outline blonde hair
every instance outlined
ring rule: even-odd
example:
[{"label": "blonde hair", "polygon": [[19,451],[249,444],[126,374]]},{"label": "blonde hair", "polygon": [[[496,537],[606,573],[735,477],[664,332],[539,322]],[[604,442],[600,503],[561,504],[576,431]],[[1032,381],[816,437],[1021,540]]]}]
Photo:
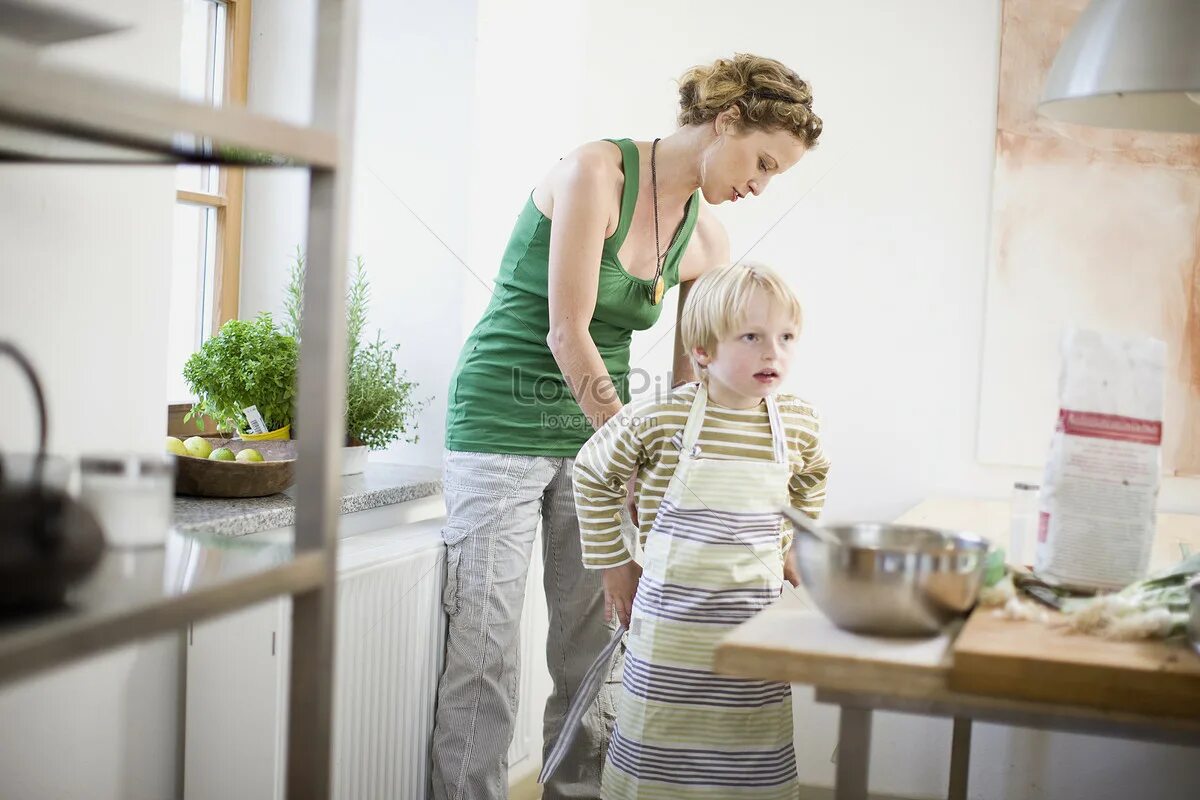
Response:
[{"label": "blonde hair", "polygon": [[680,320],[680,333],[683,344],[690,356],[697,347],[703,349],[710,357],[715,355],[718,342],[729,337],[745,322],[747,307],[754,292],[761,291],[790,314],[799,331],[802,324],[802,309],[797,297],[777,273],[765,265],[740,263],[718,268],[700,277],[691,288]]},{"label": "blonde hair", "polygon": [[677,120],[681,126],[707,123],[727,109],[738,108],[738,129],[785,130],[794,135],[809,148],[815,146],[823,128],[823,122],[812,110],[812,92],[810,86],[792,70],[777,60],[749,54],[737,54],[731,59],[719,59],[711,64],[692,67],[681,77],[679,84],[680,109]]}]

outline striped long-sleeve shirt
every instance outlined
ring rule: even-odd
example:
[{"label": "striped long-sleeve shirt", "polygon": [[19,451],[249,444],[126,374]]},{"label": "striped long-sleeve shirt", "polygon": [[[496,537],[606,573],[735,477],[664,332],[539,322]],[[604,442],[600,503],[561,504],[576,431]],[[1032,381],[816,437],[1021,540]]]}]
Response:
[{"label": "striped long-sleeve shirt", "polygon": [[[633,558],[621,534],[621,510],[625,503],[627,482],[635,475],[640,541],[643,547],[678,460],[678,446],[699,384],[681,386],[665,398],[633,402],[602,426],[580,450],[574,468],[574,491],[581,532],[584,564],[587,568],[605,568],[622,565]],[[829,464],[820,445],[818,416],[811,406],[790,394],[775,395],[786,434],[792,473],[788,488],[793,506],[816,518],[823,506]],[[699,442],[704,457],[772,460],[774,456],[766,402],[747,410],[720,407],[709,400]],[[784,547],[790,545],[790,534],[785,536]]]}]

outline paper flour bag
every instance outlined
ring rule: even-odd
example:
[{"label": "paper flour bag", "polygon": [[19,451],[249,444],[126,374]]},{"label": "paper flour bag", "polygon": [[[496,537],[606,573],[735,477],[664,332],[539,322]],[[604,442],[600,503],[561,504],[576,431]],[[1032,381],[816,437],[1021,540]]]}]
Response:
[{"label": "paper flour bag", "polygon": [[1048,584],[1085,589],[1118,589],[1145,576],[1155,529],[1156,503],[1160,482],[1166,346],[1162,341],[1146,337],[1129,337],[1072,329],[1064,335],[1059,414],[1039,497],[1039,515],[1035,570]]}]

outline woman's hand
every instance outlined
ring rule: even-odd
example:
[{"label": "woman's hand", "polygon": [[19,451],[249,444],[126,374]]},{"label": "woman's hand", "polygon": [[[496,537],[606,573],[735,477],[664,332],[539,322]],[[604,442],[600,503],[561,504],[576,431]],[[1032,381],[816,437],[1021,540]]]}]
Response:
[{"label": "woman's hand", "polygon": [[628,627],[634,599],[643,568],[635,561],[630,561],[625,564],[602,570],[602,579],[605,597],[605,622],[611,621],[614,610],[621,625]]}]

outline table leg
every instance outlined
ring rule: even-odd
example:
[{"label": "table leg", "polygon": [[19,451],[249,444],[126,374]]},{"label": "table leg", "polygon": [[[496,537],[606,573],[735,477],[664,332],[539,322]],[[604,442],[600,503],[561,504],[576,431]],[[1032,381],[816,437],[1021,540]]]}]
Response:
[{"label": "table leg", "polygon": [[838,748],[835,783],[835,800],[867,800],[872,720],[872,710],[864,708],[842,706],[840,712]]},{"label": "table leg", "polygon": [[954,717],[953,725],[948,800],[967,800],[968,794],[968,780],[971,744],[972,722],[969,717]]}]

